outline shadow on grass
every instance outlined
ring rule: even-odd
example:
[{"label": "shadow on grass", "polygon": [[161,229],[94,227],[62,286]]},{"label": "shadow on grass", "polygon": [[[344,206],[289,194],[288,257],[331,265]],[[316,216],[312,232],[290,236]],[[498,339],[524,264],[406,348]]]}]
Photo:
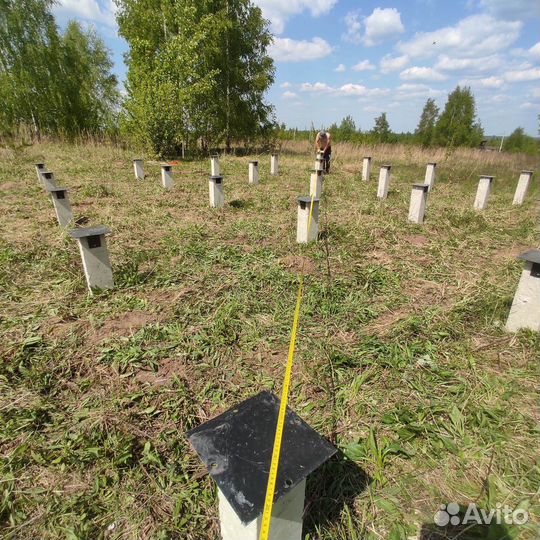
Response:
[{"label": "shadow on grass", "polygon": [[324,229],[319,232],[318,239],[320,241],[328,239],[329,240],[333,240],[342,239],[346,238],[349,234],[348,230],[343,226],[338,225],[334,223],[329,223],[324,226]]},{"label": "shadow on grass", "polygon": [[229,202],[229,206],[238,209],[252,208],[254,204],[253,201],[249,200],[236,199]]},{"label": "shadow on grass", "polygon": [[140,269],[141,261],[133,260],[115,268],[114,275],[115,287],[118,289],[145,284],[154,274],[154,268],[143,270]]},{"label": "shadow on grass", "polygon": [[75,225],[84,225],[88,223],[90,219],[85,216],[79,216],[75,221]]},{"label": "shadow on grass", "polygon": [[338,521],[344,507],[353,505],[355,498],[365,490],[371,481],[367,473],[339,451],[336,455],[322,466],[309,477],[306,492],[306,506],[304,514],[304,538],[308,533],[310,538],[316,538],[318,529],[325,528]]}]

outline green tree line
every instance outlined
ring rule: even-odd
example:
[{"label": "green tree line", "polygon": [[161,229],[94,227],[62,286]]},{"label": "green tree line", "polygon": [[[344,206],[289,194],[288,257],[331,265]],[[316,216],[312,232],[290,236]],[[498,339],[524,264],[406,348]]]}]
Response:
[{"label": "green tree line", "polygon": [[76,22],[70,21],[64,32],[60,33],[51,11],[53,0],[0,0],[0,136],[11,137],[22,128],[30,128],[34,137],[39,138],[44,134],[71,138],[81,133],[108,133],[115,124],[115,116],[119,101],[116,77],[111,74],[112,63],[109,52],[102,41],[92,29],[85,30]]},{"label": "green tree line", "polygon": [[[357,126],[351,115],[347,115],[340,124],[334,123],[328,127],[334,140],[352,142],[360,144],[400,143],[430,147],[453,147],[457,146],[480,147],[483,142],[489,144],[491,137],[486,137],[477,117],[475,99],[469,87],[458,86],[449,95],[443,111],[439,111],[434,99],[428,98],[423,108],[416,130],[412,133],[396,133],[391,130],[385,111],[374,119],[374,126],[371,130],[363,131]],[[504,141],[502,150],[514,152],[539,153],[539,140],[525,134],[523,128],[519,127]],[[314,138],[315,129],[301,131],[296,129],[288,129],[283,123],[278,130],[280,139]]]}]

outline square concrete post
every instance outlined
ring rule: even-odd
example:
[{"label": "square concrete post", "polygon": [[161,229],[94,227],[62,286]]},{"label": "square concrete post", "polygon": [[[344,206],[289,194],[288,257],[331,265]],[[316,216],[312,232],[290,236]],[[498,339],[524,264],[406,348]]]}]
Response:
[{"label": "square concrete post", "polygon": [[488,201],[491,193],[492,188],[493,176],[482,175],[480,178],[474,203],[474,209],[479,210],[484,210],[487,206]]},{"label": "square concrete post", "polygon": [[219,154],[212,154],[210,158],[211,172],[211,176],[220,176],[220,171]]},{"label": "square concrete post", "polygon": [[540,332],[540,250],[533,249],[522,254],[517,258],[524,261],[524,266],[514,298],[506,325],[506,330],[510,332],[516,332],[521,329],[525,328],[530,329],[536,332]]},{"label": "square concrete post", "polygon": [[423,223],[429,188],[429,184],[413,184],[410,202],[408,220],[413,223],[419,224]]},{"label": "square concrete post", "polygon": [[54,188],[49,190],[57,218],[60,227],[67,227],[73,219],[71,207],[68,195],[68,190],[65,188]]},{"label": "square concrete post", "polygon": [[36,163],[35,166],[36,171],[37,175],[38,181],[42,186],[43,184],[42,178],[41,175],[43,171],[44,173],[46,169],[44,163]]},{"label": "square concrete post", "polygon": [[74,229],[69,232],[70,236],[78,241],[85,275],[89,291],[93,294],[93,289],[105,289],[114,287],[114,283],[110,260],[106,242],[105,235],[111,232],[108,228],[101,226],[93,228],[84,228]]},{"label": "square concrete post", "polygon": [[[263,391],[202,425],[188,432],[188,439],[217,485],[222,540],[259,540],[267,485],[280,402],[276,396],[267,391]],[[301,540],[306,478],[335,453],[336,449],[293,412],[287,408],[285,419],[274,501],[270,523],[269,536],[270,540]]]},{"label": "square concrete post", "polygon": [[216,208],[220,208],[224,206],[224,198],[223,181],[223,177],[218,175],[212,175],[209,179],[209,191],[210,207]]},{"label": "square concrete post", "polygon": [[385,165],[380,168],[380,170],[377,197],[383,199],[387,198],[390,181],[391,173],[391,165]]},{"label": "square concrete post", "polygon": [[134,171],[134,175],[136,180],[144,180],[145,175],[144,174],[143,163],[143,159],[134,159],[133,161]]},{"label": "square concrete post", "polygon": [[519,205],[523,204],[525,198],[528,191],[533,174],[533,171],[521,171],[514,197],[513,201],[513,205]]},{"label": "square concrete post", "polygon": [[427,164],[425,176],[425,181],[424,183],[428,185],[428,191],[432,190],[434,185],[436,173],[436,163],[432,162],[431,162]]},{"label": "square concrete post", "polygon": [[251,161],[249,162],[248,171],[248,180],[249,184],[253,184],[254,185],[259,183],[259,178],[258,161]]},{"label": "square concrete post", "polygon": [[172,166],[170,165],[162,165],[161,168],[161,173],[162,185],[165,189],[169,189],[173,187]]},{"label": "square concrete post", "polygon": [[371,168],[372,159],[370,156],[366,156],[363,158],[362,167],[362,180],[364,181],[368,181],[370,180]]},{"label": "square concrete post", "polygon": [[56,188],[57,186],[54,177],[54,173],[49,171],[44,171],[41,173],[41,177],[43,185],[46,191],[50,191]]},{"label": "square concrete post", "polygon": [[319,199],[313,199],[313,207],[311,219],[311,223],[308,228],[309,217],[311,204],[311,197],[299,197],[298,200],[297,239],[297,243],[307,243],[313,241],[317,241],[318,235],[319,205]]},{"label": "square concrete post", "polygon": [[272,155],[271,153],[271,161],[270,174],[273,175],[278,175],[279,173],[279,158],[278,154],[273,153]]},{"label": "square concrete post", "polygon": [[[304,506],[306,479],[275,503],[272,511],[271,528],[269,538],[277,540],[302,540],[302,517]],[[259,540],[262,519],[261,515],[245,525],[240,519],[222,491],[218,489],[219,510],[222,540]]]},{"label": "square concrete post", "polygon": [[324,172],[324,152],[319,150],[320,151],[317,151],[315,160],[314,165],[314,169],[317,170],[323,170]]},{"label": "square concrete post", "polygon": [[322,169],[316,169],[311,172],[310,179],[310,193],[309,191],[310,196],[314,196],[318,200],[322,195],[323,187],[324,173]]}]

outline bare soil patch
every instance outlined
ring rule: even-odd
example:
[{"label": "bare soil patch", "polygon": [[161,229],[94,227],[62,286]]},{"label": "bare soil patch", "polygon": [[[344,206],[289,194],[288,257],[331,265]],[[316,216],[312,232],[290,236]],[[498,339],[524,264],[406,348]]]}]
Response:
[{"label": "bare soil patch", "polygon": [[429,244],[429,242],[428,238],[423,235],[422,235],[416,234],[418,235],[410,235],[403,238],[404,241],[409,244],[419,247],[424,246]]},{"label": "bare soil patch", "polygon": [[160,364],[157,372],[144,370],[138,371],[133,379],[142,384],[148,384],[155,387],[164,386],[170,383],[175,375],[180,378],[188,378],[188,369],[177,359],[165,359],[160,361]]},{"label": "bare soil patch", "polygon": [[14,182],[8,182],[0,185],[0,190],[13,191],[20,189],[20,185]]},{"label": "bare soil patch", "polygon": [[100,328],[96,330],[96,334],[99,338],[104,339],[115,336],[127,337],[134,334],[146,325],[159,322],[160,317],[155,314],[136,310],[115,317],[105,322]]},{"label": "bare soil patch", "polygon": [[279,260],[280,265],[287,269],[300,273],[303,269],[306,275],[314,274],[317,270],[315,263],[310,259],[306,257],[302,256],[289,255],[280,259]]},{"label": "bare soil patch", "polygon": [[449,308],[451,305],[452,292],[454,288],[447,285],[433,282],[421,279],[414,279],[408,281],[403,284],[403,295],[409,298],[409,302],[393,310],[386,311],[367,325],[366,330],[367,333],[382,336],[388,334],[394,325],[412,315],[420,313],[429,307]]}]

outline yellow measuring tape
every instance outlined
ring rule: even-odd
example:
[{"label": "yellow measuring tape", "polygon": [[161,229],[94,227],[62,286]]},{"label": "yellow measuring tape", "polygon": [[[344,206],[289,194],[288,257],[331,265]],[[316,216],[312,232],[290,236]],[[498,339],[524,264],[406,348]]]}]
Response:
[{"label": "yellow measuring tape", "polygon": [[[275,492],[275,487],[277,479],[286,410],[289,394],[297,331],[300,312],[303,286],[304,270],[304,265],[303,263],[300,275],[299,284],[292,328],[287,362],[283,385],[277,424],[268,481],[264,507],[259,538],[261,540],[268,540]],[[311,223],[314,198],[314,194],[312,194],[308,222],[308,240]]]}]

